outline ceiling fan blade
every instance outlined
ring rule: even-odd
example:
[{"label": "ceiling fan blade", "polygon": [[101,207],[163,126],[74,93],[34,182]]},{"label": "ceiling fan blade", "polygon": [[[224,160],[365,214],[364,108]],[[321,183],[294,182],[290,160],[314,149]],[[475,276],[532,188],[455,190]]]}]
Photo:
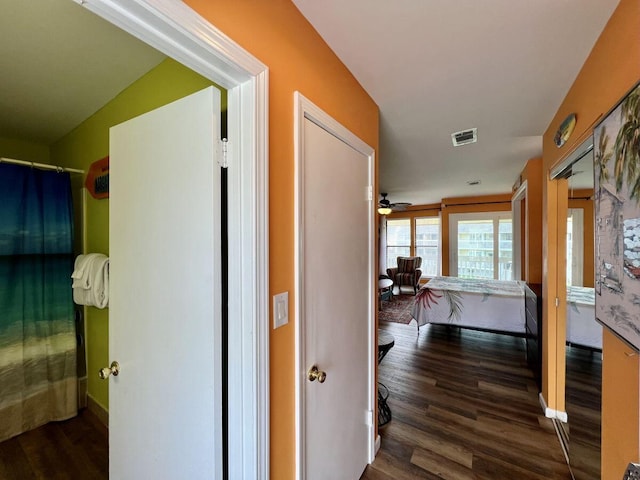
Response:
[{"label": "ceiling fan blade", "polygon": [[395,211],[402,211],[407,210],[405,209],[413,204],[406,202],[397,202],[399,203],[395,203],[391,204],[391,208]]}]

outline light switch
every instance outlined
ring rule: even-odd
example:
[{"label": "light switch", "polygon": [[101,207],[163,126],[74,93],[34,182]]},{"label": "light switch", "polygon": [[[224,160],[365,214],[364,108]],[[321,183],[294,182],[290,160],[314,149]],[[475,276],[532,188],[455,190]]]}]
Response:
[{"label": "light switch", "polygon": [[273,307],[274,329],[284,325],[288,323],[288,292],[284,292],[273,296]]}]

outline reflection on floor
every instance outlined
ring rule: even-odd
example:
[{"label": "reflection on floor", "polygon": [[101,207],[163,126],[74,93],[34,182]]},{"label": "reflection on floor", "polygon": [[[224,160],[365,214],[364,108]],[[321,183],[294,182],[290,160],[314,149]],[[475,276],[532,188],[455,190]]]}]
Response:
[{"label": "reflection on floor", "polygon": [[567,376],[566,381],[566,406],[569,423],[569,452],[571,467],[576,480],[595,480],[600,479],[601,403],[601,384],[602,356],[601,352],[575,347],[568,347],[566,357]]}]

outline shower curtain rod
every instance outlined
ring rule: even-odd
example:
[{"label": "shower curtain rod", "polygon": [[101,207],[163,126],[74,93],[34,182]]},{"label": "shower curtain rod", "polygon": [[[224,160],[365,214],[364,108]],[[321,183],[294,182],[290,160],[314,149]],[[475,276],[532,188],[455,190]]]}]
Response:
[{"label": "shower curtain rod", "polygon": [[77,173],[84,174],[84,170],[63,167],[34,162],[20,160],[2,157],[0,157],[0,163],[6,163],[17,164],[34,167],[59,171],[63,171],[71,173]]}]

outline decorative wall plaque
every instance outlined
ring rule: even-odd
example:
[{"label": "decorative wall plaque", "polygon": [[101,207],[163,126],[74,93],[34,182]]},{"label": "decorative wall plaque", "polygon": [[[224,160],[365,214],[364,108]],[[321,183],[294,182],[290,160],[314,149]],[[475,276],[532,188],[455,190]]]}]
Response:
[{"label": "decorative wall plaque", "polygon": [[85,186],[93,197],[97,199],[109,198],[109,157],[107,156],[91,164],[90,168],[85,181]]}]

